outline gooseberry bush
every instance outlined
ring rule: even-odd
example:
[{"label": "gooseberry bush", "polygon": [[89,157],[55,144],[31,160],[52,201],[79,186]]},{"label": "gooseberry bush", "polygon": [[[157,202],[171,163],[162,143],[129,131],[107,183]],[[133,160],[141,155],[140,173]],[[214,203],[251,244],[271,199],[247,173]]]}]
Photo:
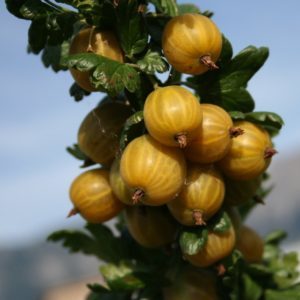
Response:
[{"label": "gooseberry bush", "polygon": [[[56,72],[68,71],[75,81],[69,92],[75,101],[82,101],[92,93],[99,93],[99,101],[78,127],[78,140],[66,150],[82,162],[81,167],[85,169],[70,185],[70,197],[72,204],[69,216],[82,217],[88,222],[83,230],[59,230],[48,237],[49,241],[60,242],[72,252],[80,252],[98,257],[104,283],[96,282],[88,285],[90,291],[89,300],[112,299],[117,300],[141,299],[192,300],[196,299],[253,300],[300,299],[297,268],[297,253],[284,253],[279,246],[287,234],[281,231],[274,231],[264,238],[243,223],[253,209],[261,204],[271,188],[265,183],[269,177],[267,170],[276,151],[271,139],[282,129],[283,121],[276,113],[255,111],[255,103],[247,88],[248,81],[262,67],[268,56],[268,48],[249,46],[234,56],[230,42],[212,20],[213,12],[201,11],[195,4],[178,4],[173,0],[6,0],[7,9],[15,16],[31,22],[28,33],[28,52],[41,56],[44,66]],[[115,220],[111,226],[104,223],[109,220]]]}]

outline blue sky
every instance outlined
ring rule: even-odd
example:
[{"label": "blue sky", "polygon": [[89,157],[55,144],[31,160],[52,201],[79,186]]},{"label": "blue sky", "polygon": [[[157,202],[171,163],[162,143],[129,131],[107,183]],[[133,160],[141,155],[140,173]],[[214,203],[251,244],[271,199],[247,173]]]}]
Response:
[{"label": "blue sky", "polygon": [[[76,135],[79,124],[102,96],[96,94],[79,103],[75,103],[67,93],[72,80],[68,72],[57,74],[43,67],[39,57],[26,54],[28,22],[14,17],[7,12],[3,1],[0,1],[0,37],[1,41],[0,54],[1,61],[0,76],[1,89],[0,132],[0,247],[7,247],[29,243],[37,239],[42,239],[52,230],[83,223],[78,217],[66,220],[65,217],[71,206],[68,197],[68,191],[71,180],[80,173],[79,162],[70,157],[64,149],[76,141]],[[208,9],[215,12],[214,20],[222,31],[230,40],[236,53],[251,44],[257,46],[268,46],[270,50],[270,57],[265,65],[250,83],[249,89],[256,101],[256,110],[273,111],[279,113],[284,119],[286,124],[281,134],[275,141],[281,157],[288,156],[291,152],[300,150],[300,88],[300,60],[299,56],[300,50],[300,20],[299,16],[300,2],[296,0],[278,1],[240,1],[234,0],[220,1],[214,0],[206,1],[202,0],[200,6],[204,10]]]}]

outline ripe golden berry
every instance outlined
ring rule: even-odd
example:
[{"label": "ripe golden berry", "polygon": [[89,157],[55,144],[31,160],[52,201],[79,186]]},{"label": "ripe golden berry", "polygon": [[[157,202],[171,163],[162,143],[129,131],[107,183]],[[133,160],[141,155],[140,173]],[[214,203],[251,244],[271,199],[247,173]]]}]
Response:
[{"label": "ripe golden berry", "polygon": [[251,180],[261,175],[267,168],[271,162],[271,158],[276,152],[272,147],[272,142],[266,130],[259,126],[247,121],[241,121],[233,123],[235,126],[240,128],[245,132],[237,138],[233,139],[229,150],[223,159],[218,162],[218,165],[223,173],[231,178],[238,180]]},{"label": "ripe golden berry", "polygon": [[205,225],[205,222],[213,216],[220,208],[223,202],[225,191],[225,187],[221,173],[214,168],[213,165],[204,165],[194,164],[192,165],[188,165],[186,182],[180,194],[173,200],[167,204],[172,215],[182,224],[187,226],[200,225]]},{"label": "ripe golden berry", "polygon": [[120,102],[113,102],[111,101],[102,103],[88,114],[82,122],[78,131],[78,144],[81,150],[90,158],[95,162],[99,163],[106,166],[110,165],[119,149],[119,142],[121,130],[124,123],[131,113],[131,109],[126,105]]},{"label": "ripe golden berry", "polygon": [[[119,62],[123,62],[123,54],[120,46],[113,32],[109,31],[101,31],[97,29],[89,27],[81,30],[73,39],[71,43],[69,53],[70,55],[91,52],[108,58]],[[90,72],[84,72],[71,68],[70,71],[76,83],[82,88],[87,91],[92,92],[97,90],[92,84],[90,80]]]},{"label": "ripe golden berry", "polygon": [[166,25],[163,33],[162,46],[165,55],[169,63],[178,71],[182,73],[193,74],[201,74],[211,69],[218,68],[215,64],[220,55],[222,47],[222,36],[219,30],[212,20],[202,15],[193,13],[188,13],[172,18]]},{"label": "ripe golden berry", "polygon": [[228,256],[232,251],[235,245],[235,232],[232,225],[229,230],[223,233],[216,233],[212,231],[209,231],[207,241],[205,245],[197,254],[193,255],[189,255],[185,254],[185,258],[193,265],[200,267],[207,267]]},{"label": "ripe golden berry", "polygon": [[148,248],[155,248],[163,246],[168,244],[175,240],[177,229],[176,224],[165,207],[155,207],[145,206],[141,206],[131,207],[127,207],[125,211],[125,218],[128,229],[133,238],[141,245]]},{"label": "ripe golden berry", "polygon": [[201,127],[199,127],[196,138],[192,141],[189,144],[185,150],[185,154],[188,160],[204,164],[218,161],[225,156],[229,149],[232,138],[236,137],[242,133],[242,130],[233,126],[232,120],[229,114],[219,106],[211,104],[201,104],[201,108],[203,113],[203,119]]},{"label": "ripe golden berry", "polygon": [[184,156],[180,149],[168,147],[161,144],[148,135],[143,135],[133,140],[128,144],[123,153],[121,158],[120,167],[121,176],[128,187],[132,189],[133,193],[132,196],[134,202],[142,201],[144,204],[156,206],[165,204],[175,198],[182,188],[185,180],[186,172],[186,165]]},{"label": "ripe golden berry", "polygon": [[109,171],[102,169],[93,169],[80,174],[72,183],[70,189],[70,198],[74,206],[74,210],[79,213],[83,218],[92,223],[101,223],[109,220],[116,216],[124,207],[124,204],[115,197],[109,183]]},{"label": "ripe golden berry", "polygon": [[170,86],[158,88],[148,95],[144,108],[144,119],[146,127],[151,136],[164,145],[184,148],[188,143],[196,137],[196,133],[201,125],[202,119],[202,114],[199,101],[191,92],[184,88],[179,86]]}]

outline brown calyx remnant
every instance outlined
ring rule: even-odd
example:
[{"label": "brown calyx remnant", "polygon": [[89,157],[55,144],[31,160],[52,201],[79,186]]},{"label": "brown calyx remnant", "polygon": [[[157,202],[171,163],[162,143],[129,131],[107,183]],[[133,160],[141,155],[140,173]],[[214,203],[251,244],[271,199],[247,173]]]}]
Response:
[{"label": "brown calyx remnant", "polygon": [[197,210],[193,210],[193,217],[195,224],[196,225],[203,226],[201,225],[206,225],[206,223],[203,218],[203,213],[201,211]]},{"label": "brown calyx remnant", "polygon": [[145,193],[142,189],[139,188],[135,190],[132,196],[132,201],[134,205],[139,203],[140,201],[141,203],[141,199],[144,197]]},{"label": "brown calyx remnant", "polygon": [[266,147],[264,154],[264,158],[266,159],[270,158],[277,153],[278,153],[277,150],[276,150],[273,148],[269,148],[271,147],[267,148]]},{"label": "brown calyx remnant", "polygon": [[225,264],[219,264],[216,266],[217,274],[218,276],[222,276],[226,273],[226,269],[224,265]]},{"label": "brown calyx remnant", "polygon": [[244,134],[244,130],[240,128],[236,127],[233,127],[229,129],[230,138],[235,138],[243,134]]},{"label": "brown calyx remnant", "polygon": [[200,58],[200,62],[205,65],[205,66],[209,68],[209,70],[214,70],[219,69],[219,68],[212,59],[210,55],[211,54],[206,54],[208,55],[205,55]]},{"label": "brown calyx remnant", "polygon": [[186,147],[187,145],[187,133],[184,132],[176,134],[174,138],[177,143],[178,143],[180,148],[182,149]]},{"label": "brown calyx remnant", "polygon": [[67,218],[69,218],[79,213],[78,209],[74,208],[72,208],[69,213],[68,212]]}]

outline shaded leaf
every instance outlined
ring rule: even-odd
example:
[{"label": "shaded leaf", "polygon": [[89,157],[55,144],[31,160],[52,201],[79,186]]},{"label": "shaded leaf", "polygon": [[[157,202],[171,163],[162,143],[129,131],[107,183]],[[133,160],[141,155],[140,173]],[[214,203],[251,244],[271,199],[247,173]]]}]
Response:
[{"label": "shaded leaf", "polygon": [[180,234],[179,241],[180,247],[183,253],[189,255],[194,255],[198,253],[205,245],[207,241],[208,235],[208,231],[209,230],[200,228],[198,229],[187,229],[189,230],[184,229]]},{"label": "shaded leaf", "polygon": [[15,16],[19,18],[24,18],[20,11],[20,9],[24,4],[27,0],[5,0],[7,10],[12,14]]},{"label": "shaded leaf", "polygon": [[263,292],[263,290],[261,286],[254,281],[253,281],[251,277],[244,273],[242,276],[243,284],[243,295],[242,299],[245,300],[259,300]]},{"label": "shaded leaf", "polygon": [[142,14],[138,12],[138,1],[136,0],[129,1],[125,0],[120,0],[117,9],[117,17],[116,28],[119,36],[119,40],[122,48],[127,56],[131,58],[136,54],[141,53],[145,48],[147,44],[148,40],[148,36]]},{"label": "shaded leaf", "polygon": [[137,61],[137,64],[142,71],[148,74],[154,74],[155,72],[162,73],[167,71],[169,67],[167,63],[158,52],[152,52],[149,49],[145,56],[141,59]]},{"label": "shaded leaf", "polygon": [[69,91],[70,96],[74,97],[75,102],[76,101],[80,101],[86,96],[90,95],[91,93],[83,89],[75,82],[74,82],[70,88]]},{"label": "shaded leaf", "polygon": [[67,70],[67,68],[66,67],[62,65],[61,60],[68,55],[69,49],[69,42],[65,41],[60,45],[53,46],[47,45],[46,45],[43,51],[42,56],[42,61],[44,65],[46,68],[50,67],[54,70],[53,71],[57,72],[61,70]]},{"label": "shaded leaf", "polygon": [[130,116],[126,121],[121,134],[120,143],[120,147],[121,151],[123,151],[128,143],[134,138],[137,137],[137,134],[144,130],[144,124],[143,111],[139,111]]}]

